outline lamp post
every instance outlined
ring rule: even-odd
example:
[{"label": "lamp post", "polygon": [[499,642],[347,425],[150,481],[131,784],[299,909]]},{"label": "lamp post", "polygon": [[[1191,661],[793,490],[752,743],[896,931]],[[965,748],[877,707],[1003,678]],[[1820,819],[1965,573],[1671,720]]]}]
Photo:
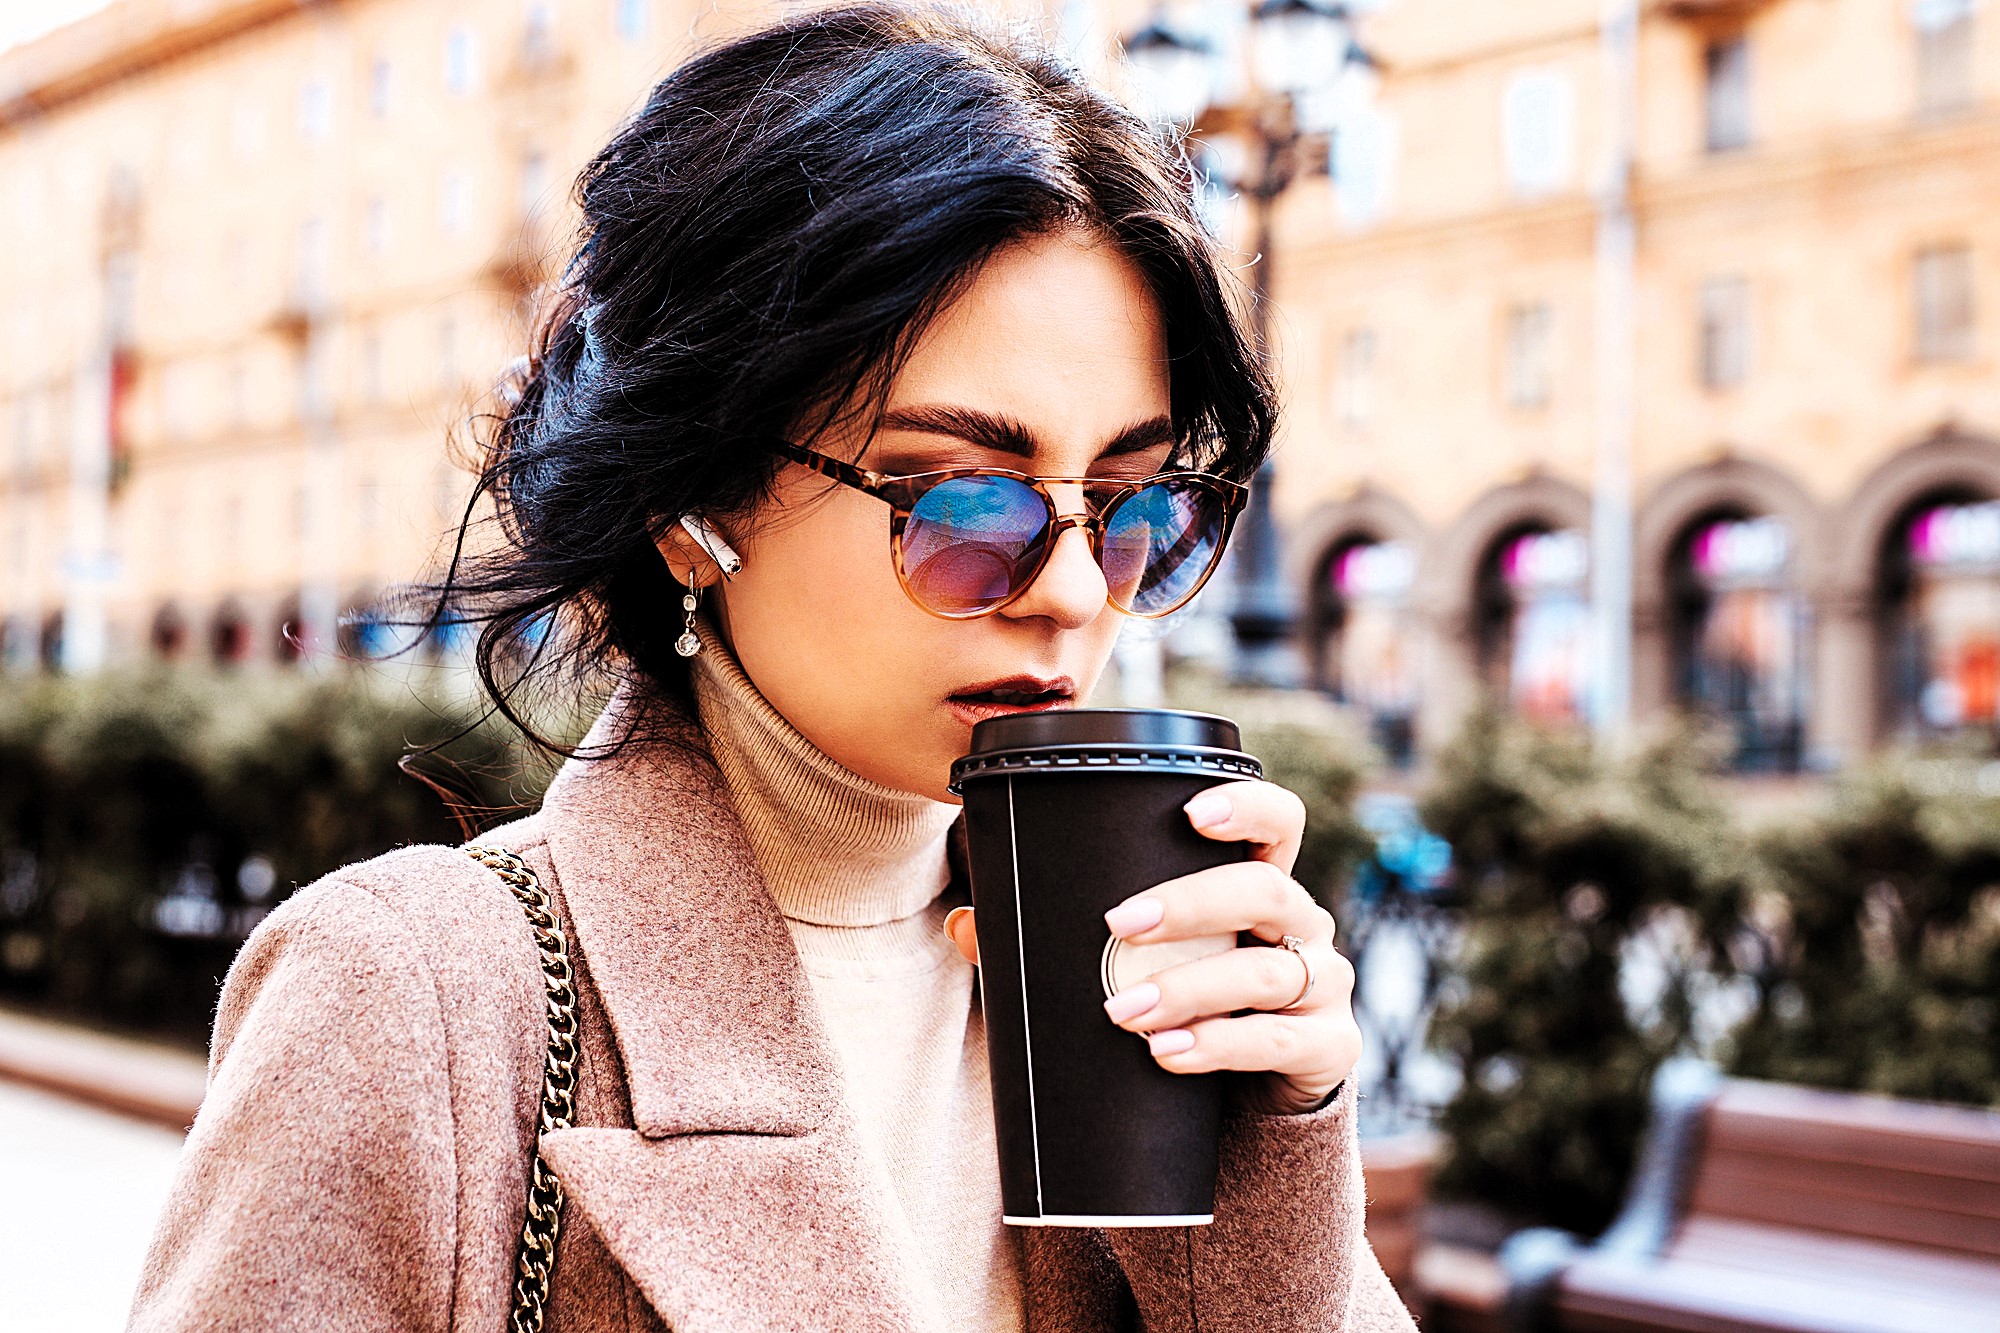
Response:
[{"label": "lamp post", "polygon": [[[1129,78],[1144,114],[1163,127],[1184,128],[1212,149],[1205,172],[1212,183],[1245,199],[1251,210],[1253,326],[1260,345],[1268,345],[1275,203],[1299,178],[1328,171],[1337,121],[1357,76],[1375,63],[1354,41],[1347,9],[1332,0],[1259,0],[1248,11],[1247,59],[1236,25],[1177,25],[1161,12],[1123,42]],[[1268,458],[1258,470],[1232,553],[1235,587],[1230,616],[1234,640],[1232,675],[1239,684],[1295,686],[1302,677],[1294,634],[1297,618],[1293,591],[1285,581],[1279,529],[1272,508],[1276,464]],[[1242,18],[1241,12],[1209,7],[1206,14]],[[1241,161],[1237,169],[1218,164],[1229,156]]]},{"label": "lamp post", "polygon": [[1604,0],[1599,52],[1607,89],[1610,162],[1598,195],[1595,276],[1597,315],[1596,399],[1597,443],[1592,493],[1591,554],[1592,666],[1590,719],[1600,743],[1615,751],[1629,742],[1632,720],[1633,592],[1633,453],[1636,428],[1637,318],[1637,236],[1632,194],[1637,115],[1639,0]]}]

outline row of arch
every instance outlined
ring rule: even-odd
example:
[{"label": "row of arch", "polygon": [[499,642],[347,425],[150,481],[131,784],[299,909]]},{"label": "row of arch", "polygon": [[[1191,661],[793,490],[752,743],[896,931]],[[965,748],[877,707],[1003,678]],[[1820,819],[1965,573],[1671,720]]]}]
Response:
[{"label": "row of arch", "polygon": [[[1843,504],[1822,504],[1778,465],[1730,457],[1675,474],[1641,499],[1634,520],[1633,706],[1641,720],[1684,707],[1712,713],[1736,729],[1739,766],[1778,769],[1836,764],[1888,737],[1967,732],[2000,736],[2000,503],[2000,441],[1945,430],[1881,463]],[[1430,528],[1400,499],[1372,486],[1310,512],[1294,530],[1295,585],[1307,588],[1304,646],[1314,682],[1367,714],[1383,746],[1397,756],[1446,737],[1465,708],[1484,691],[1535,714],[1574,713],[1588,684],[1588,493],[1568,481],[1540,473],[1486,493],[1447,527]]]},{"label": "row of arch", "polygon": [[[305,654],[307,637],[299,598],[263,599],[226,595],[211,605],[191,608],[173,597],[159,603],[141,629],[143,655],[159,662],[197,664],[226,669],[260,663],[286,665],[298,663]],[[363,595],[349,600],[348,609],[339,616],[338,655],[347,660],[368,660],[392,656],[407,642],[407,631],[384,621],[375,611],[373,598]],[[8,660],[24,662],[30,657],[46,671],[63,669],[64,615],[59,609],[48,613],[32,630],[32,643],[8,645]],[[466,626],[452,623],[427,635],[412,660],[429,663],[460,657],[469,650],[472,631]],[[9,640],[19,637],[23,627],[9,623]]]},{"label": "row of arch", "polygon": [[[307,635],[299,597],[291,596],[270,607],[247,607],[242,598],[228,596],[195,621],[173,599],[162,603],[155,611],[148,629],[148,650],[154,659],[166,661],[202,661],[224,668],[260,661],[293,664],[305,654]],[[471,629],[455,622],[427,634],[411,656],[400,652],[410,641],[408,630],[384,620],[373,597],[365,594],[350,598],[338,619],[337,648],[340,658],[357,661],[407,655],[414,661],[433,663],[463,654],[470,646]]]}]

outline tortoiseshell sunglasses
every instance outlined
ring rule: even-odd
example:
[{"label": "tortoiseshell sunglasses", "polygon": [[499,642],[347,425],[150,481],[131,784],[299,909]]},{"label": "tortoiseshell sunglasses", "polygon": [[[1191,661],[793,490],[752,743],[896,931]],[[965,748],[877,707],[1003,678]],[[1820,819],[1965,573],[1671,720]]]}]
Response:
[{"label": "tortoiseshell sunglasses", "polygon": [[[1037,477],[998,468],[958,468],[894,476],[863,469],[805,447],[780,440],[777,452],[842,484],[882,499],[891,506],[890,543],[895,570],[908,596],[924,610],[947,619],[968,619],[992,613],[1021,596],[1046,564],[1060,534],[1069,527],[1083,528],[1106,578],[1111,606],[1142,619],[1163,616],[1185,604],[1211,576],[1248,494],[1247,486],[1203,472],[1171,471],[1134,481],[1095,477]],[[1093,513],[1062,515],[1047,487],[1051,482],[1082,485]]]}]

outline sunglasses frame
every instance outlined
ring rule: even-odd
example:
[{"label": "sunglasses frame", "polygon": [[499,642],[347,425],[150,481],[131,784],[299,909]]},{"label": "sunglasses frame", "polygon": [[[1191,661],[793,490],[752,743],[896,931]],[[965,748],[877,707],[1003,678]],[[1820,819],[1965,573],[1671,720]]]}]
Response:
[{"label": "sunglasses frame", "polygon": [[[804,446],[783,440],[774,442],[778,453],[839,483],[883,500],[891,507],[890,540],[893,566],[906,595],[923,611],[946,620],[968,620],[992,614],[1023,596],[1046,566],[1063,531],[1073,527],[1085,531],[1095,559],[1103,571],[1103,525],[1129,497],[1148,487],[1170,480],[1190,480],[1214,492],[1223,503],[1222,525],[1213,554],[1187,594],[1160,611],[1141,612],[1122,607],[1107,591],[1107,604],[1124,615],[1155,620],[1183,607],[1203,587],[1214,572],[1249,494],[1249,486],[1213,474],[1191,470],[1165,471],[1134,481],[1097,477],[1038,477],[1009,469],[982,467],[944,469],[911,474],[886,474],[862,468]],[[1007,597],[981,610],[960,614],[944,613],[926,604],[911,588],[903,562],[903,535],[916,505],[929,490],[947,481],[979,477],[1003,477],[1023,483],[1040,496],[1049,515],[1039,559]],[[1058,483],[1083,485],[1087,499],[1103,496],[1092,514],[1061,514],[1047,486]]]}]

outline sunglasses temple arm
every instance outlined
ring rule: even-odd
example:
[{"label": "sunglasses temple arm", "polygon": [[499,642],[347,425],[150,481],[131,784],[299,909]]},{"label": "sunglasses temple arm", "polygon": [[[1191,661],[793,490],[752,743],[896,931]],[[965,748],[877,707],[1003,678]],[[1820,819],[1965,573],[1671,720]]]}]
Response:
[{"label": "sunglasses temple arm", "polygon": [[780,440],[775,442],[777,452],[840,483],[870,494],[879,495],[883,489],[879,478],[875,475],[823,453]]}]

